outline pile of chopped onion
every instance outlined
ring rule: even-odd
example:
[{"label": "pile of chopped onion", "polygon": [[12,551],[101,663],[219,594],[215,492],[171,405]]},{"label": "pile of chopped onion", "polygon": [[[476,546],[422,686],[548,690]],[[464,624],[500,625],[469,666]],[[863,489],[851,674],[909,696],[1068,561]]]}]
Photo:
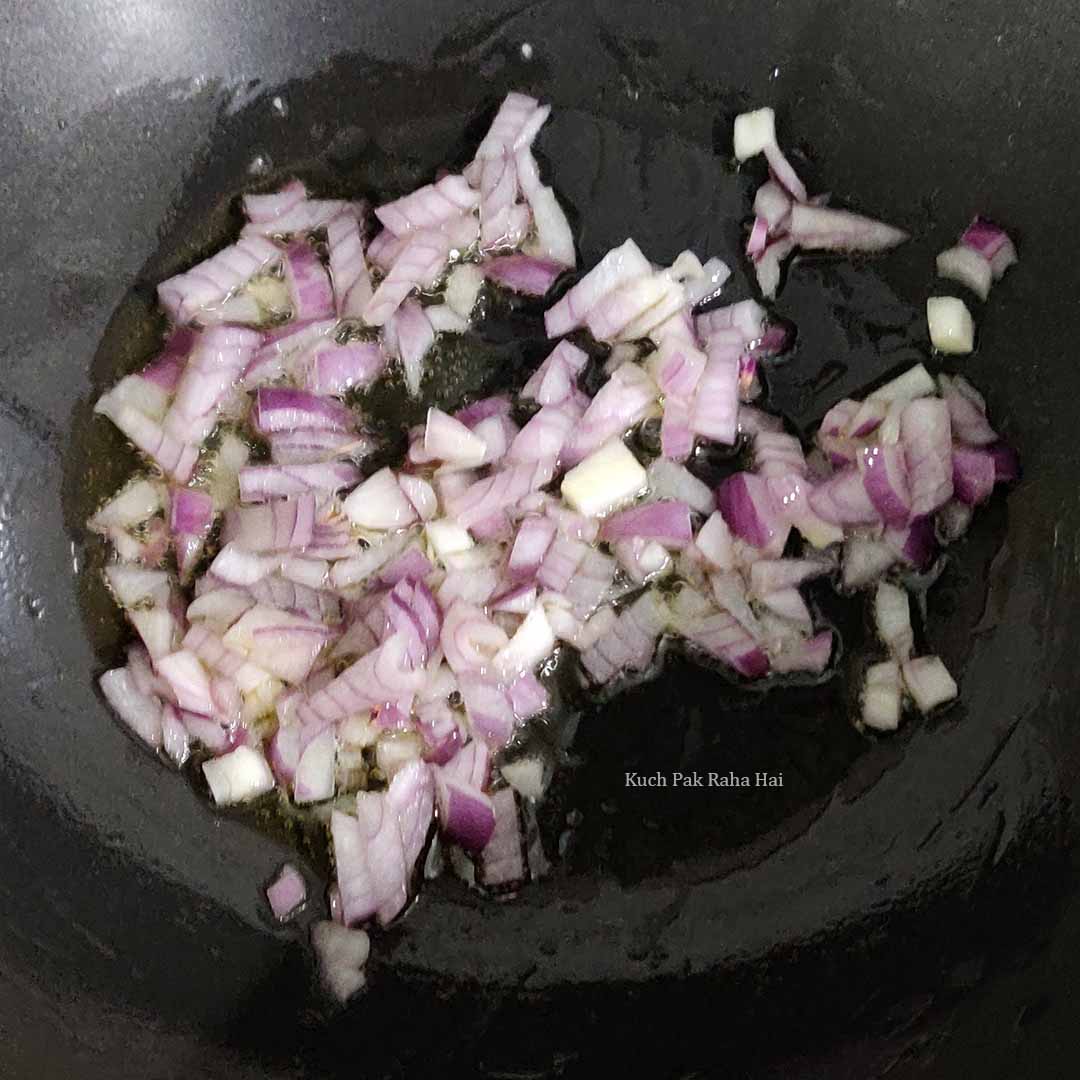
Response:
[{"label": "pile of chopped onion", "polygon": [[[826,674],[837,643],[807,602],[807,583],[832,577],[842,589],[873,589],[875,622],[889,658],[868,668],[861,723],[880,732],[897,728],[906,696],[924,713],[958,693],[938,658],[916,655],[905,593],[889,575],[932,562],[938,543],[957,539],[996,485],[1017,479],[1018,461],[990,424],[982,397],[961,377],[933,376],[920,364],[863,398],[839,401],[822,420],[812,456],[780,419],[747,403],[760,392],[756,367],[787,347],[790,333],[751,298],[715,306],[729,272],[723,261],[683,252],[670,266],[655,266],[631,239],[612,250],[548,307],[543,320],[553,347],[516,396],[487,397],[453,413],[432,405],[396,465],[364,468],[377,443],[342,396],[379,378],[392,358],[415,395],[435,336],[468,330],[484,280],[539,296],[575,263],[573,241],[554,193],[542,184],[530,148],[550,108],[518,93],[508,95],[470,166],[376,208],[377,233],[362,204],[313,198],[299,181],[243,201],[248,220],[237,243],[159,287],[159,300],[176,323],[159,358],[106,393],[96,407],[125,433],[152,466],[125,485],[88,523],[113,549],[106,582],[139,638],[100,684],[111,706],[138,737],[182,767],[194,754],[217,805],[274,797],[325,822],[335,855],[330,920],[315,929],[327,984],[342,997],[361,987],[368,939],[353,928],[396,920],[410,899],[433,832],[483,890],[515,890],[534,872],[523,850],[519,800],[540,798],[549,780],[542,760],[505,754],[526,724],[550,707],[545,678],[557,658],[576,656],[583,680],[603,690],[650,669],[668,640],[723,667],[735,684],[795,673],[814,680]],[[904,238],[897,230],[812,201],[777,144],[769,109],[736,122],[738,156],[765,153],[774,177],[757,193],[750,248],[765,295],[773,295],[782,254],[799,247],[879,251]],[[746,446],[749,465],[712,489],[690,469],[698,445]],[[289,919],[307,900],[303,876],[287,866],[266,893],[276,919]],[[597,362],[564,336],[574,331],[611,348],[595,395],[581,387]],[[659,422],[659,454],[643,458],[628,434]]]}]

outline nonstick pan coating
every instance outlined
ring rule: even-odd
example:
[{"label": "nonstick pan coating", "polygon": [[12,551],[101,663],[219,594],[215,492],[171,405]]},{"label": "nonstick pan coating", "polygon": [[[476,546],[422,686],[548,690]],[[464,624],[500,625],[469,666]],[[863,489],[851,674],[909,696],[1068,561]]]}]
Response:
[{"label": "nonstick pan coating", "polygon": [[[949,1076],[979,1068],[988,1077],[1072,1075],[1079,1053],[1068,1036],[1080,924],[1072,863],[1077,755],[1080,504],[1077,494],[1075,196],[1077,14],[1062,1],[1024,12],[998,4],[733,3],[725,6],[437,4],[422,0],[367,5],[144,1],[7,9],[0,69],[4,328],[0,390],[0,662],[7,699],[0,717],[0,898],[0,1064],[5,1075],[106,1077],[404,1075],[574,1076],[605,1064],[663,1076]],[[1001,220],[1018,236],[1023,260],[977,314],[981,348],[964,366],[1027,467],[1023,485],[990,509],[932,600],[927,635],[961,677],[962,703],[947,716],[867,748],[841,723],[844,701],[788,695],[738,711],[698,669],[673,663],[666,676],[583,718],[559,809],[583,813],[564,870],[507,904],[490,904],[441,882],[377,948],[368,995],[336,1014],[317,995],[301,935],[269,928],[258,893],[284,849],[237,818],[218,817],[117,727],[91,688],[114,646],[93,619],[73,570],[85,556],[77,508],[102,477],[86,455],[89,402],[134,359],[115,347],[140,320],[155,281],[221,233],[252,165],[385,190],[415,182],[474,138],[501,94],[516,86],[553,101],[556,117],[541,144],[553,179],[576,213],[585,264],[631,233],[657,258],[686,246],[735,251],[727,168],[729,120],[748,104],[772,102],[820,188],[909,228],[917,238],[878,268],[809,263],[794,272],[780,304],[800,325],[799,372],[776,382],[787,415],[808,423],[823,403],[900,363],[913,342],[934,259],[976,211]],[[699,813],[685,800],[630,801],[621,773],[656,761],[788,769],[787,803],[731,801]]]}]

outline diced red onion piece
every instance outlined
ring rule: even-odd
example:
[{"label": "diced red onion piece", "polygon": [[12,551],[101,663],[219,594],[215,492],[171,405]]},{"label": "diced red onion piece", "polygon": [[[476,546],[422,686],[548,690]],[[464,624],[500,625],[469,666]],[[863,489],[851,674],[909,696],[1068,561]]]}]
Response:
[{"label": "diced red onion piece", "polygon": [[1002,442],[998,442],[987,448],[994,461],[996,483],[1009,483],[1017,481],[1021,474],[1019,457],[1015,449]]},{"label": "diced red onion piece", "polygon": [[957,499],[968,505],[975,506],[987,500],[991,495],[995,482],[996,474],[994,457],[989,451],[956,445],[953,449],[952,462],[953,488]]},{"label": "diced red onion piece", "polygon": [[936,269],[939,277],[959,282],[967,287],[984,301],[987,299],[993,280],[993,274],[990,262],[972,247],[962,244],[943,251],[936,256]]},{"label": "diced red onion piece", "polygon": [[566,270],[565,266],[555,261],[522,254],[514,254],[487,258],[481,265],[481,269],[487,279],[516,292],[537,297],[546,295],[560,275]]},{"label": "diced red onion piece", "polygon": [[398,529],[417,520],[417,512],[402,490],[393,471],[387,467],[375,473],[362,482],[344,501],[343,510],[353,523],[363,528],[376,529]]},{"label": "diced red onion piece", "polygon": [[916,517],[928,514],[948,501],[953,492],[951,427],[949,408],[945,402],[935,398],[920,398],[909,403],[904,409],[901,420],[901,440],[905,456],[911,493],[911,510]]},{"label": "diced red onion piece", "polygon": [[960,244],[976,251],[991,264],[993,275],[996,280],[1002,277],[1006,269],[1016,261],[1016,253],[1014,245],[1004,230],[986,219],[977,216],[961,236]]},{"label": "diced red onion piece", "polygon": [[299,805],[305,805],[333,798],[335,790],[335,772],[336,740],[333,728],[327,728],[309,742],[300,757],[295,774],[293,788],[293,799]]},{"label": "diced red onion piece", "polygon": [[754,198],[753,209],[756,220],[764,220],[768,232],[776,232],[784,225],[791,209],[792,203],[791,196],[777,180],[771,179],[758,188]]},{"label": "diced red onion piece", "polygon": [[285,279],[289,292],[294,317],[300,320],[319,319],[335,314],[334,294],[329,275],[311,245],[301,239],[290,244],[285,253]]},{"label": "diced red onion piece", "polygon": [[274,497],[301,496],[309,492],[329,494],[355,485],[361,476],[359,469],[350,462],[317,462],[303,465],[250,465],[242,468],[238,476],[241,500],[246,503],[261,502]]},{"label": "diced red onion piece", "polygon": [[637,537],[656,540],[666,547],[680,550],[688,545],[692,539],[690,508],[685,502],[666,500],[646,504],[617,513],[604,520],[600,532],[600,539],[608,541]]},{"label": "diced red onion piece", "polygon": [[894,556],[912,565],[917,569],[926,569],[932,562],[936,553],[936,541],[932,518],[928,515],[914,518],[905,529],[886,529],[884,537],[885,544],[893,552]]},{"label": "diced red onion piece", "polygon": [[479,196],[461,175],[449,174],[431,184],[425,185],[398,199],[375,208],[375,214],[386,228],[398,235],[404,235],[413,229],[437,227],[448,221],[476,208],[479,202]]},{"label": "diced red onion piece", "polygon": [[865,491],[882,521],[893,528],[901,528],[907,524],[912,512],[912,498],[909,490],[904,450],[900,445],[870,445],[863,448],[858,460]]},{"label": "diced red onion piece", "polygon": [[866,490],[862,476],[856,468],[843,468],[826,482],[818,485],[811,491],[808,500],[810,509],[827,523],[842,525],[875,524],[881,520],[878,510]]},{"label": "diced red onion piece", "polygon": [[908,239],[908,233],[887,224],[843,210],[797,204],[792,209],[788,233],[796,245],[806,249],[876,252],[892,248]]},{"label": "diced red onion piece", "polygon": [[257,391],[251,415],[252,423],[260,433],[267,434],[304,429],[317,429],[343,432],[352,430],[354,423],[353,415],[345,406],[335,400],[300,390],[281,388],[261,388]]},{"label": "diced red onion piece", "polygon": [[437,772],[436,792],[440,829],[452,840],[468,851],[481,852],[490,839],[495,827],[494,811],[490,799],[477,789],[444,776],[441,769]]},{"label": "diced red onion piece", "polygon": [[467,467],[480,464],[486,453],[486,444],[466,426],[440,409],[433,407],[428,410],[424,436],[424,451],[429,458]]},{"label": "diced red onion piece", "polygon": [[495,822],[491,838],[481,853],[480,862],[480,880],[486,887],[497,887],[515,884],[524,880],[526,873],[526,865],[522,850],[521,828],[513,788],[505,788],[492,795],[491,800],[494,812]]},{"label": "diced red onion piece", "polygon": [[287,922],[306,902],[307,892],[306,882],[298,870],[287,862],[280,869],[274,880],[266,890],[267,899],[274,917],[279,922]]},{"label": "diced red onion piece", "polygon": [[545,314],[545,326],[549,337],[559,337],[580,326],[593,307],[606,295],[626,282],[651,272],[650,264],[633,240],[629,240],[611,251],[555,304]]},{"label": "diced red onion piece", "polygon": [[961,376],[951,377],[943,375],[939,377],[942,395],[948,407],[953,438],[970,446],[986,446],[997,441],[998,437],[987,418],[981,397]]},{"label": "diced red onion piece", "polygon": [[422,478],[403,473],[398,475],[398,483],[422,521],[429,521],[435,516],[438,510],[438,501],[435,492],[430,483]]},{"label": "diced red onion piece", "polygon": [[733,534],[740,537],[759,549],[782,551],[790,527],[781,518],[763,479],[753,474],[741,472],[726,478],[716,490],[717,506]]},{"label": "diced red onion piece", "polygon": [[307,387],[314,393],[321,395],[340,395],[351,389],[361,389],[371,384],[381,375],[386,366],[386,356],[377,342],[353,342],[343,346],[331,346],[313,351],[306,380]]},{"label": "diced red onion piece", "polygon": [[441,230],[417,230],[407,241],[363,311],[363,319],[370,326],[381,326],[385,324],[414,289],[430,288],[441,275],[448,261],[451,245],[449,234]]},{"label": "diced red onion piece", "polygon": [[827,668],[832,654],[833,642],[833,634],[831,630],[825,630],[812,637],[801,639],[786,646],[771,658],[770,665],[773,671],[779,673],[787,673],[803,671],[820,674]]},{"label": "diced red onion piece", "polygon": [[767,245],[769,230],[769,225],[764,217],[755,217],[746,245],[746,254],[752,258],[762,253]]},{"label": "diced red onion piece", "polygon": [[99,680],[102,692],[110,705],[121,719],[142,741],[155,748],[162,745],[162,705],[156,698],[143,692],[138,688],[130,670],[126,668],[117,668],[106,672]]},{"label": "diced red onion piece", "polygon": [[336,314],[342,318],[359,318],[372,296],[372,285],[363,247],[358,219],[352,208],[347,208],[327,223],[327,237],[330,271],[333,288]]},{"label": "diced red onion piece", "polygon": [[160,303],[177,323],[187,323],[197,316],[200,310],[219,302],[254,276],[281,259],[282,252],[274,243],[259,236],[242,236],[236,243],[229,245],[185,273],[167,279],[159,284],[157,292]]},{"label": "diced red onion piece", "polygon": [[807,192],[805,186],[775,140],[766,143],[764,151],[772,176],[789,195],[798,203],[805,203],[807,199]]},{"label": "diced red onion piece", "polygon": [[856,535],[846,538],[842,561],[842,578],[844,586],[849,589],[861,588],[874,582],[888,570],[896,560],[896,553],[888,543],[863,536]]}]

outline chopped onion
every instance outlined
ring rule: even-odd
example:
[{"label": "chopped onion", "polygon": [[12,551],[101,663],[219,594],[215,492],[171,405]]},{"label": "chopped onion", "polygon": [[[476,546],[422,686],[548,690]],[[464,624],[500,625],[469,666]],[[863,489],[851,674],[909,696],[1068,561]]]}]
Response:
[{"label": "chopped onion", "polygon": [[401,528],[417,520],[416,510],[403,491],[393,471],[387,466],[369,477],[351,492],[342,505],[344,512],[354,524],[363,528],[380,530]]},{"label": "chopped onion", "polygon": [[904,662],[909,657],[914,646],[914,639],[910,619],[910,608],[907,593],[897,586],[886,582],[879,582],[874,599],[874,616],[876,629],[879,637],[897,659]]},{"label": "chopped onion", "polygon": [[463,466],[472,466],[482,463],[486,453],[486,444],[465,425],[439,409],[433,407],[428,410],[424,436],[424,449],[429,458]]},{"label": "chopped onion", "polygon": [[545,327],[549,338],[561,336],[582,325],[589,312],[603,297],[626,282],[651,272],[651,266],[634,241],[628,239],[623,245],[611,251],[552,307],[545,314]]},{"label": "chopped onion", "polygon": [[266,888],[266,895],[274,918],[279,922],[286,922],[297,913],[306,901],[307,895],[306,882],[298,870],[291,863],[286,863],[280,868],[272,883]]},{"label": "chopped onion", "polygon": [[734,150],[737,160],[744,161],[761,153],[768,147],[776,143],[775,116],[773,109],[765,107],[752,112],[739,114],[734,120]]},{"label": "chopped onion", "polygon": [[938,706],[958,696],[958,687],[942,661],[936,656],[927,656],[909,660],[902,665],[902,670],[904,685],[921,712],[928,713]]},{"label": "chopped onion", "polygon": [[990,262],[974,249],[962,244],[941,252],[936,258],[936,269],[939,277],[954,280],[966,286],[983,301],[987,299],[992,283],[993,277]]},{"label": "chopped onion", "polygon": [[280,388],[262,388],[257,391],[251,417],[253,424],[260,433],[290,432],[300,428],[347,432],[353,428],[353,417],[347,408],[332,399],[299,390]]},{"label": "chopped onion", "polygon": [[976,217],[961,236],[960,243],[974,250],[990,263],[994,279],[999,281],[1008,268],[1017,261],[1016,250],[1011,240],[1003,230],[988,220]]},{"label": "chopped onion", "polygon": [[609,541],[638,537],[655,540],[669,548],[682,549],[692,541],[690,508],[686,503],[674,500],[667,500],[650,503],[614,514],[603,522],[600,531],[600,538]]},{"label": "chopped onion", "polygon": [[876,252],[894,247],[908,239],[907,233],[890,225],[846,211],[797,203],[792,208],[789,224],[789,236],[796,245],[805,249],[837,250]]},{"label": "chopped onion", "polygon": [[298,240],[290,244],[285,253],[285,278],[288,288],[294,317],[301,320],[323,318],[334,314],[336,309],[333,290],[329,275],[311,246],[306,241]]},{"label": "chopped onion", "polygon": [[872,665],[867,669],[862,698],[862,719],[865,726],[878,731],[895,731],[899,726],[901,702],[901,678],[899,665],[893,660]]},{"label": "chopped onion", "polygon": [[202,770],[214,801],[219,805],[228,805],[253,799],[273,789],[274,777],[261,752],[248,746],[239,746],[230,752],[203,764]]},{"label": "chopped onion", "polygon": [[161,746],[163,738],[162,725],[162,707],[157,699],[139,690],[131,673],[128,668],[115,668],[100,677],[99,684],[107,701],[121,719],[139,738],[152,747]]},{"label": "chopped onion", "polygon": [[565,265],[550,259],[544,259],[522,254],[514,254],[488,258],[481,265],[481,270],[487,279],[516,292],[531,296],[544,296],[566,269]]},{"label": "chopped onion", "polygon": [[953,474],[950,411],[945,402],[935,398],[919,398],[906,405],[901,418],[901,439],[906,463],[911,496],[911,512],[918,517],[929,513],[946,503],[953,494]]},{"label": "chopped onion", "polygon": [[573,508],[586,516],[599,517],[611,512],[640,494],[647,487],[647,476],[644,469],[620,439],[614,438],[595,451],[565,474],[561,486],[562,495]]},{"label": "chopped onion", "polygon": [[939,296],[929,298],[926,305],[928,325],[931,343],[937,349],[946,354],[969,354],[974,348],[974,324],[969,311],[963,301],[954,297]]}]

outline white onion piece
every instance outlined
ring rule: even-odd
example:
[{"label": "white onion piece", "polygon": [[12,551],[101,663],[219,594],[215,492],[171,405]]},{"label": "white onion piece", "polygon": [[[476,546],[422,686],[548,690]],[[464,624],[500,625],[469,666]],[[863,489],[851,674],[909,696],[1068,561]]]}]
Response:
[{"label": "white onion piece", "polygon": [[713,493],[709,486],[689,472],[685,467],[664,457],[660,457],[651,462],[647,469],[648,484],[650,497],[661,499],[669,498],[683,501],[700,514],[709,514],[715,509],[715,501]]},{"label": "white onion piece", "polygon": [[484,281],[483,274],[474,263],[464,263],[455,267],[448,276],[444,294],[445,304],[464,319],[468,320],[471,316]]},{"label": "white onion piece", "polygon": [[869,396],[890,403],[900,401],[907,402],[918,398],[935,394],[937,388],[933,378],[921,362],[872,392]]},{"label": "white onion piece", "polygon": [[210,565],[209,573],[228,584],[240,586],[251,586],[275,571],[279,561],[275,556],[262,556],[244,550],[234,543],[227,543],[221,550]]},{"label": "white onion piece", "polygon": [[873,582],[892,566],[897,559],[889,544],[865,536],[853,535],[845,540],[842,564],[842,581],[846,588],[861,588]]},{"label": "white onion piece", "polygon": [[127,616],[136,630],[151,656],[156,661],[174,650],[178,632],[178,624],[176,618],[169,610],[161,608],[129,610]]},{"label": "white onion piece", "polygon": [[769,146],[776,143],[775,114],[772,108],[765,107],[754,111],[740,114],[734,120],[734,150],[737,160],[744,161],[761,153]]},{"label": "white onion piece", "polygon": [[628,502],[647,488],[647,473],[620,438],[613,438],[565,474],[561,486],[562,495],[572,507],[588,517],[600,517]]},{"label": "white onion piece", "polygon": [[170,704],[166,704],[162,707],[160,720],[162,735],[162,745],[167,755],[177,767],[182,767],[186,762],[190,754],[190,739],[188,731],[181,720],[175,708]]},{"label": "white onion piece", "polygon": [[458,420],[437,408],[431,406],[428,410],[424,436],[424,451],[430,458],[465,467],[475,466],[483,461],[487,451],[485,442]]},{"label": "white onion piece", "polygon": [[343,1003],[364,987],[366,982],[363,969],[370,951],[369,937],[365,931],[358,929],[351,929],[332,921],[314,923],[311,933],[312,943],[319,958],[319,969],[324,984],[337,1000]]},{"label": "white onion piece", "polygon": [[379,530],[399,529],[417,520],[416,510],[402,490],[393,471],[389,467],[385,467],[366,479],[352,491],[342,504],[344,512],[354,524],[363,528]]},{"label": "white onion piece", "polygon": [[459,554],[468,550],[474,546],[474,542],[467,529],[455,522],[445,518],[440,518],[426,522],[425,532],[434,555],[441,561],[445,562],[448,556]]},{"label": "white onion piece", "polygon": [[180,650],[156,660],[158,673],[168,682],[179,708],[204,715],[214,715],[215,705],[211,691],[210,680],[205,669],[195,654],[186,650]]},{"label": "white onion piece", "polygon": [[543,759],[537,756],[525,756],[500,765],[500,771],[503,777],[523,798],[539,800],[546,789],[546,767]]},{"label": "white onion piece", "polygon": [[440,639],[447,663],[458,677],[464,672],[485,670],[499,651],[507,645],[509,639],[505,633],[487,617],[479,607],[458,601],[452,604],[445,613]]},{"label": "white onion piece", "polygon": [[525,241],[524,249],[527,254],[549,259],[571,269],[577,264],[573,235],[565,214],[553,190],[541,182],[535,160],[528,147],[518,150],[515,156],[515,164],[521,189],[532,213],[535,235]]},{"label": "white onion piece", "polygon": [[612,548],[620,565],[637,584],[643,584],[667,570],[672,561],[670,554],[664,546],[656,541],[635,537],[614,542]]},{"label": "white onion piece", "polygon": [[968,287],[983,301],[987,299],[993,280],[993,275],[990,262],[978,252],[964,244],[940,252],[936,258],[936,269],[939,277],[954,280]]},{"label": "white onion piece", "polygon": [[422,521],[428,521],[438,512],[438,500],[434,490],[430,483],[423,478],[399,472],[397,479],[400,486]]},{"label": "white onion piece", "polygon": [[906,232],[882,222],[846,211],[797,203],[792,209],[789,226],[789,235],[796,245],[805,249],[875,252],[887,250],[909,239]]},{"label": "white onion piece", "polygon": [[97,532],[104,532],[113,527],[125,529],[141,524],[164,508],[166,492],[163,484],[141,479],[128,484],[116,495],[107,502],[87,522],[89,528]]},{"label": "white onion piece", "polygon": [[735,564],[733,541],[730,529],[722,514],[717,511],[711,514],[699,531],[695,539],[697,549],[707,562],[719,570],[728,570],[733,568]]},{"label": "white onion piece", "polygon": [[129,609],[146,605],[163,606],[168,603],[170,592],[170,579],[167,572],[124,565],[114,565],[106,568],[104,572],[107,581],[116,599],[121,606]]},{"label": "white onion piece", "polygon": [[333,798],[335,789],[335,765],[336,743],[334,729],[328,728],[310,741],[300,756],[294,779],[293,790],[294,801],[301,806]]},{"label": "white onion piece", "polygon": [[771,611],[795,625],[804,636],[809,637],[812,633],[813,628],[811,615],[798,589],[794,587],[788,587],[763,594],[760,601]]},{"label": "white onion piece", "polygon": [[155,748],[162,744],[162,707],[157,699],[139,690],[131,673],[127,668],[116,668],[104,673],[99,680],[102,692],[110,705],[125,724],[148,745]]},{"label": "white onion piece", "polygon": [[926,656],[910,660],[902,665],[902,671],[904,684],[919,710],[925,714],[942,704],[957,697],[958,686],[938,656]]},{"label": "white onion piece", "polygon": [[248,746],[240,746],[229,753],[204,763],[202,769],[216,805],[228,805],[253,799],[273,789],[275,785],[274,776],[261,752]]},{"label": "white onion piece", "polygon": [[555,637],[542,606],[537,605],[529,612],[508,643],[495,654],[494,667],[505,680],[509,681],[532,670],[554,650]]},{"label": "white onion piece", "polygon": [[946,354],[969,354],[974,348],[974,325],[970,312],[962,300],[954,297],[939,296],[929,298],[926,305],[927,319],[931,343],[937,349]]},{"label": "white onion piece", "polygon": [[418,760],[423,752],[423,741],[415,731],[383,731],[375,747],[375,762],[383,776],[392,781],[396,774],[413,762]]},{"label": "white onion piece", "polygon": [[880,731],[894,731],[899,727],[901,704],[901,677],[899,665],[893,660],[872,665],[867,669],[862,696],[862,721],[866,727]]},{"label": "white onion piece", "polygon": [[879,637],[893,655],[901,661],[906,661],[910,655],[914,645],[914,640],[910,617],[909,599],[906,591],[893,584],[883,581],[878,584],[874,600],[874,615],[876,629]]}]

